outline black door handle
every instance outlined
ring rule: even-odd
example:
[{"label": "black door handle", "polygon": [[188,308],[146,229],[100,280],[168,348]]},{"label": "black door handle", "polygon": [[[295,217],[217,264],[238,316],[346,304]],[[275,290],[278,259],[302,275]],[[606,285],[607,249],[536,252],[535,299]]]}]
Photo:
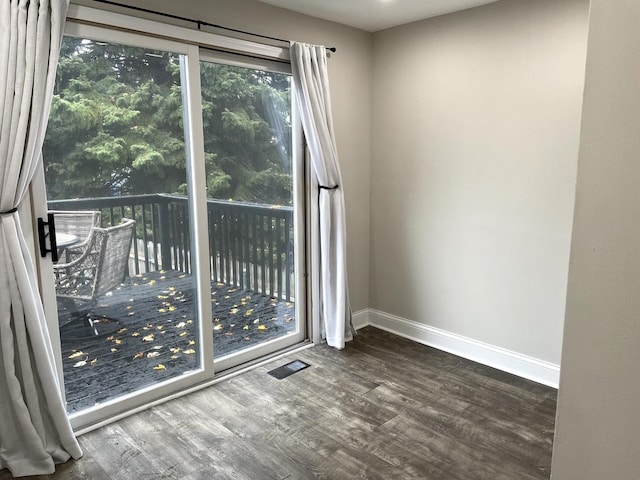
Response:
[{"label": "black door handle", "polygon": [[[42,257],[46,257],[46,254],[50,252],[52,260],[54,263],[58,262],[58,256],[55,226],[54,214],[48,213],[46,223],[40,216],[38,219],[38,232],[40,252]],[[47,250],[46,243],[46,238],[49,237],[50,248]],[[45,233],[45,225],[47,228],[47,233]]]}]

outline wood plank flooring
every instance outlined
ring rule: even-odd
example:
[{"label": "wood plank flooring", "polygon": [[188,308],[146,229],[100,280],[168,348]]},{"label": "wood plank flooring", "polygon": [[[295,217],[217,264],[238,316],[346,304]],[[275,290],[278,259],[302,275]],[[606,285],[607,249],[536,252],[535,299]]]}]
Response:
[{"label": "wood plank flooring", "polygon": [[[178,480],[233,479],[262,480],[346,479],[405,480],[536,480],[549,478],[557,391],[410,341],[367,326],[342,352],[323,346],[314,347],[194,393],[127,418],[80,437],[84,458],[59,466],[55,475],[39,478],[110,480],[174,479]],[[267,375],[267,371],[297,358],[313,365],[281,381]],[[0,480],[12,478],[5,470],[0,473]]]}]

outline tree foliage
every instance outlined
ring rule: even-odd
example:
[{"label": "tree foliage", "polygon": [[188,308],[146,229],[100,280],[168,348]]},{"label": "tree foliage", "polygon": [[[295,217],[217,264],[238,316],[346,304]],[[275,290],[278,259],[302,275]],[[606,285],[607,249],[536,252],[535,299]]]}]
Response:
[{"label": "tree foliage", "polygon": [[[164,193],[187,194],[181,61],[179,55],[145,49],[65,37],[62,48],[48,129],[44,147],[44,158],[49,199]],[[286,75],[232,66],[201,62],[202,116],[204,128],[207,196],[214,198],[276,204],[291,204],[290,78]]]}]

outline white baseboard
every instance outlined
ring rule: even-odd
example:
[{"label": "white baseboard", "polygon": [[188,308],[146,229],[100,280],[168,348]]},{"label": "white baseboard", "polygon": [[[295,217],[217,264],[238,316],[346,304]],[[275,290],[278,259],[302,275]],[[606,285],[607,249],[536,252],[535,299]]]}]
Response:
[{"label": "white baseboard", "polygon": [[353,314],[354,327],[358,329],[370,325],[380,329],[447,352],[551,387],[558,388],[559,382],[560,366],[485,343],[466,337],[373,309],[364,309]]},{"label": "white baseboard", "polygon": [[364,309],[353,313],[352,318],[353,324],[355,329],[358,330],[365,327],[369,325],[369,309]]}]

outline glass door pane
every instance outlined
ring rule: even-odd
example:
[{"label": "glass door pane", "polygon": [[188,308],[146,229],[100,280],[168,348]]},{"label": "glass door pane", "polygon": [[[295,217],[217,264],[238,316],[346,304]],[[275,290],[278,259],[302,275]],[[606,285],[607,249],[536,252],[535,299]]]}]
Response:
[{"label": "glass door pane", "polygon": [[290,73],[217,60],[200,62],[204,133],[208,214],[210,268],[212,276],[212,294],[214,358],[236,358],[216,365],[231,366],[301,340],[302,324],[297,308],[297,243],[296,239],[298,203],[296,199],[298,167],[295,163]]},{"label": "glass door pane", "polygon": [[57,212],[58,252],[61,260],[54,267],[67,405],[70,412],[86,409],[199,369],[201,365],[193,251],[184,128],[186,111],[184,78],[185,60],[183,55],[109,42],[66,36],[63,42],[49,124],[43,152],[48,208]]}]

